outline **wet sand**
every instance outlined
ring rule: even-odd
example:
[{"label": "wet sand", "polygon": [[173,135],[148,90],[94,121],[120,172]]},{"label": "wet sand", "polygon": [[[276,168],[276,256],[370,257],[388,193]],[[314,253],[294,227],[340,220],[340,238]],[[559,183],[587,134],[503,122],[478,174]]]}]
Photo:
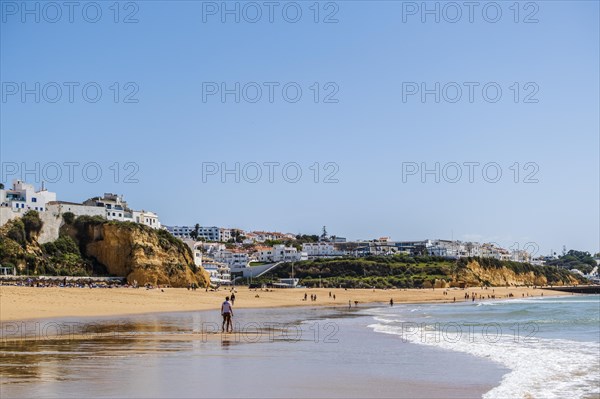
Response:
[{"label": "wet sand", "polygon": [[[212,326],[219,323],[219,315],[214,312],[183,312],[102,318],[94,321],[98,328],[75,339],[38,339],[26,341],[5,340],[0,342],[0,370],[3,376],[0,386],[1,397],[81,397],[83,392],[88,397],[229,397],[351,398],[360,397],[397,398],[477,398],[498,384],[505,370],[487,361],[462,354],[433,349],[407,343],[388,335],[375,333],[366,326],[374,321],[368,309],[327,308],[310,306],[291,309],[240,309],[235,334],[202,333],[204,325]],[[86,318],[66,318],[56,322],[88,324],[93,321]],[[255,326],[269,325],[276,322],[278,327],[273,330]]]},{"label": "wet sand", "polygon": [[[218,310],[225,296],[230,295],[229,289],[213,291],[179,289],[171,288],[147,290],[143,288],[136,289],[128,288],[80,288],[0,286],[0,322],[19,320],[44,319],[63,317],[96,317],[184,311]],[[512,293],[516,299],[524,296],[555,296],[571,294],[555,291],[530,288],[512,288],[496,287],[485,290],[480,288],[458,289],[447,289],[448,294],[444,295],[445,289],[374,290],[370,289],[293,289],[251,290],[246,287],[236,287],[236,300],[234,308],[264,308],[302,306],[348,307],[348,302],[355,306],[354,301],[358,301],[358,307],[372,303],[388,303],[391,298],[397,303],[452,302],[455,296],[457,302],[464,301],[464,293],[475,293],[479,296],[495,295],[497,299],[503,299]],[[317,295],[317,301],[310,301],[311,294]],[[302,300],[306,292],[308,301]]]}]

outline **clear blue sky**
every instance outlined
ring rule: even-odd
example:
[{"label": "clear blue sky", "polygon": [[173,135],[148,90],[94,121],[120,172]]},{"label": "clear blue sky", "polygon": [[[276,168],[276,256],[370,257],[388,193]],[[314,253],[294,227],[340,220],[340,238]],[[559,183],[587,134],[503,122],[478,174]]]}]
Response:
[{"label": "clear blue sky", "polygon": [[[440,23],[432,15],[410,14],[422,2],[362,1],[320,2],[319,24],[314,22],[314,1],[298,2],[303,14],[296,24],[283,19],[295,17],[295,7],[279,1],[270,24],[269,9],[263,6],[260,20],[250,23],[257,10],[240,1],[240,24],[233,17],[207,14],[222,2],[178,1],[120,2],[119,23],[115,23],[114,1],[100,1],[102,16],[94,23],[96,9],[79,2],[69,23],[69,9],[63,8],[60,16],[41,1],[38,20],[22,11],[22,3],[1,1],[1,156],[4,184],[14,177],[7,174],[15,164],[33,169],[35,163],[98,162],[104,175],[97,183],[83,180],[79,166],[71,183],[66,172],[47,187],[57,192],[60,200],[79,201],[104,192],[122,193],[133,207],[157,211],[163,224],[202,224],[316,234],[326,224],[330,233],[351,238],[390,236],[394,239],[448,238],[497,242],[503,245],[537,243],[542,254],[563,247],[599,251],[599,129],[599,3],[595,1],[544,1],[521,5],[517,24],[513,2],[499,2],[502,15],[494,24],[495,10],[479,2],[470,24],[467,7],[456,24],[449,21],[457,14],[443,3],[428,2],[429,7],[440,6]],[[235,181],[234,177],[202,176],[203,162],[234,163],[297,162],[304,173],[298,183],[286,183],[279,167],[271,184],[264,165],[261,182]],[[424,184],[418,175],[402,177],[403,162],[434,163],[495,162],[503,169],[499,183],[486,182],[479,165],[471,183],[464,165],[462,178],[456,184],[428,175]],[[280,82],[270,103],[266,86],[258,103],[214,95],[203,101],[203,82],[249,83]],[[463,86],[463,96],[457,103],[416,95],[403,99],[403,82],[426,83],[429,88],[453,81]],[[294,81],[303,89],[300,101],[291,104],[282,97],[281,86]],[[97,103],[86,102],[80,90],[88,82],[97,82],[103,94]],[[482,98],[481,87],[495,81],[503,95],[495,104]],[[336,163],[338,183],[324,183],[326,162]],[[125,183],[127,161],[137,164],[136,183]],[[525,183],[528,161],[537,164],[536,183]],[[21,99],[21,82],[33,90],[39,81],[39,104],[31,93]],[[477,82],[473,102],[469,102],[466,82]],[[314,183],[311,165],[320,162],[319,183]],[[137,88],[136,103],[125,103],[122,98]],[[336,104],[322,101],[337,85]],[[120,100],[114,103],[112,83],[119,82]],[[65,82],[77,82],[72,103]],[[519,183],[514,183],[513,163],[520,162]],[[117,161],[121,170],[116,182],[111,166]],[[319,83],[320,102],[313,101],[315,82]],[[518,103],[514,103],[514,82],[519,82]],[[62,95],[56,100],[55,85],[62,85]],[[330,14],[338,23],[322,23]],[[254,97],[254,89],[248,85],[247,97]],[[455,97],[450,85],[445,98]],[[122,23],[128,16],[138,23]]]}]

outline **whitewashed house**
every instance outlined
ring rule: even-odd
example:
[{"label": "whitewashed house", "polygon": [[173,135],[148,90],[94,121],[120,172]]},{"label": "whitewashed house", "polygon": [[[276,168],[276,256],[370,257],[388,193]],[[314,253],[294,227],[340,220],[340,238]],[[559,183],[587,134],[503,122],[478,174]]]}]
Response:
[{"label": "whitewashed house", "polygon": [[258,252],[258,261],[267,263],[274,262],[288,262],[306,260],[308,259],[308,254],[304,252],[300,252],[294,247],[290,247],[280,244],[272,247],[263,249]]},{"label": "whitewashed house", "polygon": [[345,254],[343,251],[337,251],[333,243],[327,242],[317,242],[315,243],[306,243],[302,244],[302,252],[304,252],[308,258],[328,257],[337,256],[341,256]]},{"label": "whitewashed house", "polygon": [[142,224],[157,229],[161,229],[161,224],[158,215],[153,212],[143,210],[139,211],[134,211],[129,208],[127,203],[123,198],[123,196],[111,193],[105,193],[103,197],[97,197],[91,198],[83,202],[83,206],[104,208],[105,212],[105,218],[108,220],[127,221]]},{"label": "whitewashed house", "polygon": [[46,211],[46,204],[52,201],[56,201],[56,193],[46,190],[43,183],[40,190],[36,190],[32,184],[28,184],[21,180],[16,179],[12,181],[12,189],[0,189],[0,206],[12,209],[14,211],[25,211],[29,210],[42,211]]}]

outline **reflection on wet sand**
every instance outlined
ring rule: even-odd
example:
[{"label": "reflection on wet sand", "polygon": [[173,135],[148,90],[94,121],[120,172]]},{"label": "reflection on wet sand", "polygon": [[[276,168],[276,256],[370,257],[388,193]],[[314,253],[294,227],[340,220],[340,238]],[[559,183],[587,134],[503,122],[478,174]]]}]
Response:
[{"label": "reflection on wet sand", "polygon": [[[137,316],[99,320],[58,320],[53,327],[65,324],[78,327],[69,330],[44,328],[44,321],[38,326],[3,325],[0,346],[0,397],[51,397],[64,398],[85,396],[90,397],[249,397],[431,397],[480,397],[498,381],[502,373],[482,360],[462,358],[454,353],[450,359],[418,346],[399,345],[399,341],[366,328],[371,318],[356,312],[307,308],[297,308],[292,311],[288,309],[249,310],[236,316],[234,333],[221,334],[221,321],[218,313],[184,313]],[[447,367],[448,362],[460,362],[461,370]]]},{"label": "reflection on wet sand", "polygon": [[295,342],[312,339],[307,326],[301,326],[301,319],[292,317],[284,318],[279,317],[276,323],[260,315],[251,321],[243,319],[234,323],[234,333],[222,333],[217,322],[198,318],[196,314],[183,314],[141,316],[130,319],[95,321],[76,321],[72,320],[48,321],[7,322],[1,325],[0,356],[0,369],[2,376],[1,384],[40,380],[66,380],[70,378],[77,378],[78,372],[68,367],[69,360],[78,359],[120,358],[140,356],[160,356],[164,354],[219,348],[228,349],[234,345],[273,342]]}]

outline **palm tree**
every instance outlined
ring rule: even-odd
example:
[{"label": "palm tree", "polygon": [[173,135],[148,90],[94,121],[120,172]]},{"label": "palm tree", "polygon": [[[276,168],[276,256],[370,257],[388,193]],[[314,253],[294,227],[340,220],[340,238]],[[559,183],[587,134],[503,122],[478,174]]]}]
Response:
[{"label": "palm tree", "polygon": [[472,255],[472,251],[474,247],[473,243],[469,242],[466,244],[466,248],[468,252],[468,256],[471,256]]},{"label": "palm tree", "polygon": [[196,223],[192,232],[190,232],[190,237],[194,239],[195,240],[197,240],[199,232],[200,226],[198,223]]}]

